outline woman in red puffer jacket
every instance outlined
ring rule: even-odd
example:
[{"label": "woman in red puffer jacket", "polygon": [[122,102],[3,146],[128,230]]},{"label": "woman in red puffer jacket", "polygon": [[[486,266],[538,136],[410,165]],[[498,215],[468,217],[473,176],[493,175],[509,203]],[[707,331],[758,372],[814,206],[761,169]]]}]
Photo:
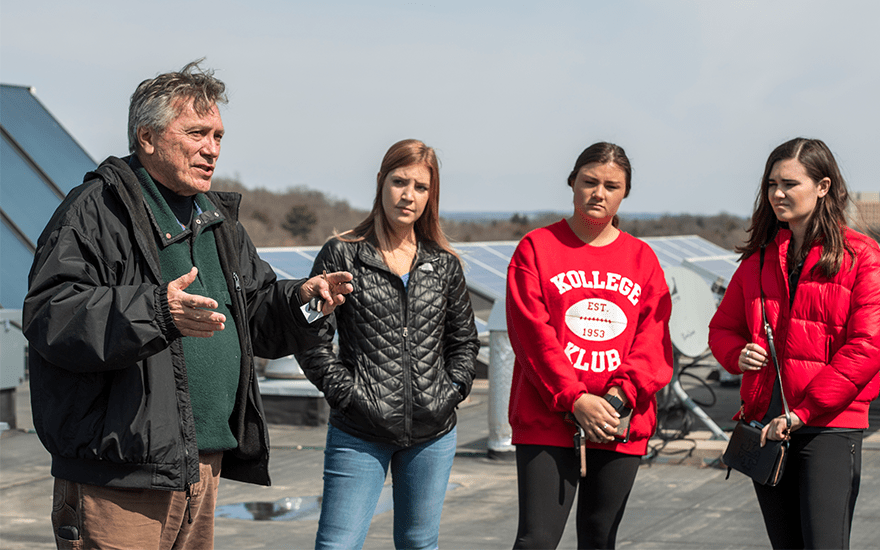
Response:
[{"label": "woman in red puffer jacket", "polygon": [[[876,242],[846,226],[847,189],[833,155],[823,141],[798,138],[777,146],[767,161],[746,245],[739,249],[743,258],[710,325],[709,345],[723,368],[742,377],[740,419],[745,422],[758,421],[763,425],[762,439],[790,439],[790,453],[782,481],[775,487],[754,484],[770,540],[774,548],[848,548],[853,511],[859,488],[862,437],[868,425],[868,408],[880,388],[880,253]],[[767,317],[774,335],[785,396],[792,412],[790,429],[782,410],[781,392],[763,328],[761,290]],[[760,261],[760,248],[765,247],[763,268]]]}]

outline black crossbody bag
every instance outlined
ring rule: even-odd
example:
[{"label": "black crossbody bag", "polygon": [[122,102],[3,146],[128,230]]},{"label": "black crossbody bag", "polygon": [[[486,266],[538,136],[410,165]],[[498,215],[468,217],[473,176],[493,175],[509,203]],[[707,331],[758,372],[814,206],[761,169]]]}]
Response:
[{"label": "black crossbody bag", "polygon": [[[767,440],[763,448],[760,444],[762,426],[756,422],[747,424],[740,420],[736,426],[721,460],[728,466],[728,479],[732,468],[750,477],[755,481],[763,485],[774,486],[778,484],[782,477],[788,453],[789,443],[788,439],[780,440]],[[765,247],[761,246],[760,253],[759,282],[762,316],[770,353],[780,386],[780,390],[788,428],[792,427],[790,412],[782,385],[782,379],[775,348],[772,330],[765,313],[763,286],[760,280],[763,270]]]}]

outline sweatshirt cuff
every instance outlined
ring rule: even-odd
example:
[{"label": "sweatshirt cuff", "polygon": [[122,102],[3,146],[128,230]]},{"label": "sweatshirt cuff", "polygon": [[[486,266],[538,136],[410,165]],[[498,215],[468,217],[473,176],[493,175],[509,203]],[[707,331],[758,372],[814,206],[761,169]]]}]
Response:
[{"label": "sweatshirt cuff", "polygon": [[627,399],[628,403],[627,406],[631,408],[635,408],[634,405],[638,399],[638,391],[634,384],[628,379],[624,378],[610,379],[607,386],[610,387],[619,386]]},{"label": "sweatshirt cuff", "polygon": [[588,393],[587,388],[581,383],[577,388],[572,391],[566,391],[559,395],[557,399],[557,405],[561,410],[572,413],[574,412],[574,404],[581,395]]}]

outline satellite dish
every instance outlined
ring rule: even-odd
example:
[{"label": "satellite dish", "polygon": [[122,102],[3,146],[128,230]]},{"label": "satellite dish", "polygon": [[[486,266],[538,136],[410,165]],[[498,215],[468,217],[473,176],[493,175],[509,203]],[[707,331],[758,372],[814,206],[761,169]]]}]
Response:
[{"label": "satellite dish", "polygon": [[671,295],[672,309],[669,325],[672,343],[676,351],[685,356],[695,358],[701,356],[707,347],[709,331],[708,325],[716,310],[715,299],[711,289],[700,275],[685,267],[675,266],[664,269],[666,281]]}]

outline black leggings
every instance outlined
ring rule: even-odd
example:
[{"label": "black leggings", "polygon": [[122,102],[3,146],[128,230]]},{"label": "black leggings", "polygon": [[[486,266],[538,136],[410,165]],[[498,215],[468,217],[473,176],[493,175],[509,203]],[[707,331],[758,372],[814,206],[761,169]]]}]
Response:
[{"label": "black leggings", "polygon": [[812,434],[792,434],[790,452],[782,479],[776,488],[755,484],[755,489],[771,544],[775,548],[849,548],[853,513],[859,490],[863,431],[849,431]]},{"label": "black leggings", "polygon": [[514,549],[555,549],[562,536],[576,492],[578,493],[577,524],[578,549],[614,548],[617,531],[623,515],[625,506],[637,473],[641,457],[603,450],[587,449],[587,477],[580,478],[578,460],[572,448],[530,445],[516,445],[519,507],[519,524]]}]

